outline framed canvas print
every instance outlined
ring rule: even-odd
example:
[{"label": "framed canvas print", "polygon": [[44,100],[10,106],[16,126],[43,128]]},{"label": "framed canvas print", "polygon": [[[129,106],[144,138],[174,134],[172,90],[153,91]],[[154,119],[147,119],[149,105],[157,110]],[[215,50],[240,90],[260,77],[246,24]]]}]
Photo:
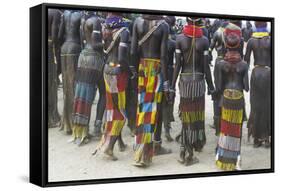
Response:
[{"label": "framed canvas print", "polygon": [[149,10],[52,4],[41,4],[30,9],[30,182],[42,186],[54,186],[165,179],[230,175],[274,172],[274,18],[254,16],[224,15],[201,13]]}]

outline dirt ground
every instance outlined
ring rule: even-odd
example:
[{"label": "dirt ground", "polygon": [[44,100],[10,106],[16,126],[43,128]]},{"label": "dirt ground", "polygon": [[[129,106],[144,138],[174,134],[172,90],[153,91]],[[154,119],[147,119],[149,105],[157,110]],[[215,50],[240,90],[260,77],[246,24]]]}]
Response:
[{"label": "dirt ground", "polygon": [[[199,163],[191,166],[184,166],[177,162],[179,155],[179,149],[180,145],[174,141],[170,143],[166,141],[162,134],[163,144],[164,147],[172,149],[172,153],[167,155],[154,156],[152,165],[148,168],[138,168],[132,165],[133,161],[133,146],[134,138],[130,136],[130,132],[127,126],[124,127],[122,133],[124,140],[128,146],[126,152],[119,152],[118,146],[115,147],[115,154],[118,158],[118,161],[109,161],[103,157],[103,152],[99,152],[96,156],[91,155],[99,141],[92,141],[87,144],[80,147],[72,143],[67,143],[71,136],[65,134],[57,128],[52,128],[48,130],[49,136],[49,154],[49,182],[62,181],[95,179],[144,176],[194,173],[207,172],[215,172],[220,171],[215,164],[215,153],[216,141],[215,130],[209,127],[213,122],[213,103],[210,96],[206,96],[205,101],[206,105],[205,112],[205,127],[207,142],[201,153],[195,152],[195,156],[199,159]],[[253,149],[253,142],[252,138],[248,143],[247,136],[246,122],[243,126],[242,144],[241,148],[242,166],[242,170],[255,169],[263,169],[270,168],[270,150],[263,147]],[[176,102],[174,106],[174,111],[175,121],[172,125],[171,133],[174,138],[181,130],[180,120],[177,114],[178,111],[179,97],[176,97]],[[95,116],[96,104],[98,97],[97,95],[93,104],[90,125],[90,132],[93,127]],[[62,94],[62,88],[58,89],[58,108],[61,115],[63,105]],[[249,93],[245,93],[246,109],[248,116],[250,111],[249,98]]]}]

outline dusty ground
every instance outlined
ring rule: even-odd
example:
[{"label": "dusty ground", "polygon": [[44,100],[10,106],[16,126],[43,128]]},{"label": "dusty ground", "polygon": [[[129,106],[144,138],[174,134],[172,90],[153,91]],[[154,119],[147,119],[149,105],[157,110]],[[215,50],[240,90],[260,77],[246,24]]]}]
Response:
[{"label": "dusty ground", "polygon": [[[175,174],[191,173],[206,172],[212,172],[219,171],[215,165],[215,157],[216,137],[214,134],[214,130],[210,128],[210,124],[212,124],[213,110],[212,102],[210,96],[206,96],[206,112],[205,126],[207,141],[202,153],[195,153],[200,162],[192,166],[187,167],[180,164],[177,161],[179,154],[179,144],[175,142],[169,143],[163,140],[163,146],[172,149],[172,154],[159,156],[155,156],[153,159],[153,164],[148,168],[144,169],[133,166],[133,147],[134,138],[130,136],[130,132],[126,125],[122,133],[125,141],[128,145],[127,151],[123,152],[118,152],[118,146],[115,147],[115,153],[119,160],[117,161],[109,161],[104,158],[102,152],[95,156],[91,155],[98,142],[96,141],[92,141],[86,145],[79,147],[72,143],[67,142],[71,137],[58,130],[58,128],[49,129],[49,181],[62,181],[77,180],[96,179],[122,177],[145,176]],[[243,127],[242,148],[241,152],[242,160],[242,169],[261,169],[270,168],[270,150],[263,147],[255,149],[254,150],[252,140],[248,143],[247,138],[247,129],[245,123]],[[174,110],[175,120],[172,124],[171,134],[174,138],[180,131],[180,121],[177,115],[179,99],[177,96]],[[58,102],[59,111],[61,114],[63,105],[62,94],[62,89],[60,88],[58,92],[59,97]],[[96,99],[92,108],[92,115],[90,125],[90,129],[93,128],[96,106]],[[249,103],[249,93],[245,93],[246,106],[247,114],[249,115],[250,106]]]}]

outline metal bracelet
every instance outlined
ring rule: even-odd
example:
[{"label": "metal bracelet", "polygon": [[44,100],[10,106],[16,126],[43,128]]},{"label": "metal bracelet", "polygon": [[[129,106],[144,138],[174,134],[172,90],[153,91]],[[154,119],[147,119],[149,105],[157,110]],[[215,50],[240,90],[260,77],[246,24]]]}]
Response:
[{"label": "metal bracelet", "polygon": [[169,89],[169,81],[167,80],[168,81],[164,81],[163,85],[163,89],[164,91],[168,91]]}]

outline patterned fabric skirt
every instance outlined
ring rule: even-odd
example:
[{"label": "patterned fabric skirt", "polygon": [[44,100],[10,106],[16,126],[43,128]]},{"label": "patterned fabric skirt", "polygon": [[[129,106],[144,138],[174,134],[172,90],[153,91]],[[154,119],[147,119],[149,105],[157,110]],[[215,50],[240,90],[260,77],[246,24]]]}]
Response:
[{"label": "patterned fabric skirt", "polygon": [[73,138],[80,138],[82,142],[83,140],[88,134],[91,111],[92,104],[96,94],[96,85],[102,76],[101,72],[103,65],[103,59],[101,54],[94,52],[87,49],[84,49],[81,53],[79,57],[78,64],[78,68],[76,74],[76,78],[73,108],[72,118],[73,128]]},{"label": "patterned fabric skirt", "polygon": [[160,59],[150,59],[146,58],[140,60],[138,74],[138,95],[137,114],[136,123],[135,150],[135,162],[148,164],[152,161],[153,151],[153,139],[155,130],[155,126],[157,121],[159,110],[159,105],[162,100],[162,88],[163,84],[160,69]]},{"label": "patterned fabric skirt", "polygon": [[112,136],[119,136],[124,125],[126,121],[126,112],[125,108],[126,104],[126,96],[125,92],[127,85],[128,80],[128,76],[127,72],[123,71],[118,72],[120,73],[114,74],[108,74],[104,73],[104,77],[106,90],[106,98],[105,119],[105,131],[104,135],[105,141],[109,140],[108,138]]},{"label": "patterned fabric skirt", "polygon": [[220,133],[217,147],[216,156],[216,164],[220,169],[227,170],[234,170],[238,161],[238,158],[240,158],[241,140],[242,131],[243,115],[244,101],[243,92],[238,90],[230,89],[225,89],[223,95],[223,99],[221,115],[221,120]]},{"label": "patterned fabric skirt", "polygon": [[196,150],[201,150],[206,143],[205,128],[205,86],[204,75],[201,73],[189,74],[191,73],[182,73],[180,77],[179,85],[180,97],[179,112],[179,116],[182,122],[182,147],[190,147]]}]

